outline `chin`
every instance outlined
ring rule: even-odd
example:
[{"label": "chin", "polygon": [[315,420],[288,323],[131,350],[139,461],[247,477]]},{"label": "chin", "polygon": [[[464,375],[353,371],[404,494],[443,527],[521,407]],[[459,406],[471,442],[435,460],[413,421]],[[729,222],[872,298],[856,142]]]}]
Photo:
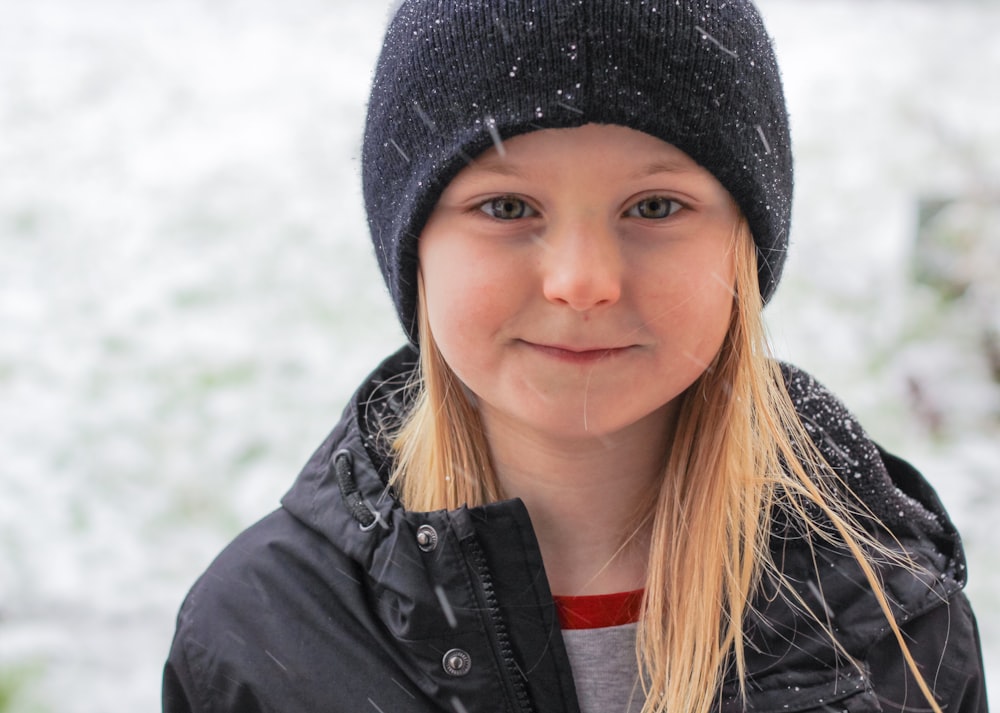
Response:
[{"label": "chin", "polygon": [[665,408],[655,408],[649,412],[643,412],[632,414],[614,414],[601,404],[597,403],[570,412],[534,420],[535,430],[552,438],[567,440],[614,439],[636,429],[655,427],[661,422],[664,416]]}]

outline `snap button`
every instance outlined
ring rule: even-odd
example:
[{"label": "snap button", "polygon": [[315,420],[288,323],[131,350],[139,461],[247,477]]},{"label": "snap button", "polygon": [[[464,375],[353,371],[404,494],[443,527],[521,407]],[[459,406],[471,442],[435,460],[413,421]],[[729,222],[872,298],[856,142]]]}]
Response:
[{"label": "snap button", "polygon": [[438,543],[438,534],[434,528],[426,524],[419,527],[416,534],[416,539],[419,547],[422,551],[427,552],[433,551],[436,547]]},{"label": "snap button", "polygon": [[471,657],[467,652],[461,649],[456,648],[448,651],[444,656],[442,660],[442,664],[445,672],[450,676],[459,677],[467,675],[471,669]]}]

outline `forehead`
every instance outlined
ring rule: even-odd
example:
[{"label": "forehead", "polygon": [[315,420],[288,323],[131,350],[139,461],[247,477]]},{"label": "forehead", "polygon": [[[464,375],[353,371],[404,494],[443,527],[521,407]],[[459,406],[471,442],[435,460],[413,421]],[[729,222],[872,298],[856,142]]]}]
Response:
[{"label": "forehead", "polygon": [[494,144],[474,159],[468,167],[504,175],[519,175],[522,166],[548,163],[556,160],[588,162],[606,160],[613,162],[616,167],[625,164],[643,167],[643,172],[675,172],[699,170],[698,164],[680,149],[649,134],[623,126],[606,124],[589,124],[580,127],[545,129],[518,135],[506,140],[497,139]]}]

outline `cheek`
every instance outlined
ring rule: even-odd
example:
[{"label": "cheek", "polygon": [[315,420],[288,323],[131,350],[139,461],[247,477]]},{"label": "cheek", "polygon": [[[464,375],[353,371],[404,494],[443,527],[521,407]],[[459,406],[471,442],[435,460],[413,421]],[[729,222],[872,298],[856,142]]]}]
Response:
[{"label": "cheek", "polygon": [[633,262],[635,275],[641,275],[641,282],[647,295],[655,295],[665,308],[670,305],[683,310],[697,310],[727,299],[732,300],[735,288],[735,261],[731,252],[697,247],[654,255],[642,255]]},{"label": "cheek", "polygon": [[503,311],[506,294],[503,276],[498,274],[496,261],[483,254],[483,250],[467,245],[468,241],[430,241],[420,251],[421,273],[428,316],[435,337],[443,351],[456,347],[466,349],[473,343],[474,335],[493,330],[498,317]]},{"label": "cheek", "polygon": [[735,267],[730,256],[728,259],[716,260],[705,267],[707,271],[697,287],[697,294],[692,295],[693,318],[700,326],[700,344],[706,358],[713,355],[721,346],[731,321],[732,312],[735,307]]},{"label": "cheek", "polygon": [[705,310],[710,313],[716,313],[721,309],[728,311],[735,296],[735,266],[732,257],[727,255],[718,257],[705,261],[698,276],[695,289]]},{"label": "cheek", "polygon": [[490,320],[491,304],[484,291],[476,284],[463,278],[454,278],[443,282],[439,282],[434,286],[425,288],[428,316],[432,331],[441,346],[445,349],[445,343],[471,343],[475,334],[488,327]]},{"label": "cheek", "polygon": [[641,300],[645,306],[645,317],[653,323],[669,342],[690,352],[707,362],[721,344],[730,322],[734,301],[735,266],[731,256],[717,254],[687,255],[685,260],[675,260],[662,266],[655,278],[646,281],[647,290]]}]

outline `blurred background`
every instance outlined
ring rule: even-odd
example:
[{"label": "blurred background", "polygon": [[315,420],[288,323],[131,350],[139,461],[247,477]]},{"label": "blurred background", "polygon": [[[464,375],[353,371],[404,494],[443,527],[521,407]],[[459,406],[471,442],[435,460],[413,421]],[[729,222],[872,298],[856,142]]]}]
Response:
[{"label": "blurred background", "polygon": [[[359,147],[369,75],[379,46],[390,0],[89,0],[0,0],[0,712],[123,713],[159,710],[159,676],[178,606],[191,583],[232,535],[271,510],[333,423],[359,380],[402,339],[371,254],[359,190]],[[784,281],[767,313],[778,355],[807,368],[839,394],[875,437],[926,472],[966,537],[970,574],[969,593],[978,612],[994,698],[1000,691],[1000,401],[1000,3],[971,1],[761,0],[786,79],[797,165],[793,248]]]}]

